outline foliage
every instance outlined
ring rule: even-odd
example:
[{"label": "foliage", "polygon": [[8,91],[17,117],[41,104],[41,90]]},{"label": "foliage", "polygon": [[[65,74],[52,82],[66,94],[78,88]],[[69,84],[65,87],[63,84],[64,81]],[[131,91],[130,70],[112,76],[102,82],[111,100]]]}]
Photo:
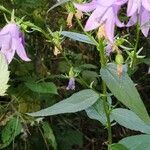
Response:
[{"label": "foliage", "polygon": [[[31,150],[35,149],[40,150],[64,150],[87,149],[99,150],[103,149],[114,150],[150,150],[150,126],[149,87],[150,60],[149,55],[150,39],[148,35],[149,28],[150,6],[149,2],[145,1],[140,1],[135,8],[135,1],[131,4],[131,0],[124,1],[120,0],[116,1],[111,0],[107,1],[69,0],[1,0],[0,5],[0,76],[0,149],[14,150]],[[132,6],[129,10],[129,4]],[[116,9],[119,5],[120,9]],[[124,23],[118,22],[119,20]]]}]

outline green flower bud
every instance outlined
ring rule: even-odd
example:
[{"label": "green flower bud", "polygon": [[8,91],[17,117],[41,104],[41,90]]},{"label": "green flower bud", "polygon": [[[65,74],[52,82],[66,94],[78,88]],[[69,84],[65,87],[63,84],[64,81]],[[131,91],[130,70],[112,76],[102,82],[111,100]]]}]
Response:
[{"label": "green flower bud", "polygon": [[117,54],[115,59],[116,63],[120,65],[124,63],[124,59],[122,55],[123,54]]}]

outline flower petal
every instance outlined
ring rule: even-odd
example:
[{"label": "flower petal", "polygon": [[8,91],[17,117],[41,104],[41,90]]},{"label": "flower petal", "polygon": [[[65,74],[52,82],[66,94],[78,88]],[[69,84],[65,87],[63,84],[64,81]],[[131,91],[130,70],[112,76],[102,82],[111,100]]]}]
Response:
[{"label": "flower petal", "polygon": [[116,26],[120,27],[124,27],[126,25],[124,23],[119,20],[118,16],[116,16],[115,19]]},{"label": "flower petal", "polygon": [[116,0],[115,5],[121,5],[125,4],[128,0]]},{"label": "flower petal", "polygon": [[14,37],[19,37],[20,31],[19,27],[14,23],[10,23],[5,26],[4,27],[0,32],[0,35],[2,35],[10,33],[11,36]]},{"label": "flower petal", "polygon": [[129,0],[128,3],[127,12],[127,16],[132,16],[138,9],[138,4],[137,0]]},{"label": "flower petal", "polygon": [[105,26],[106,33],[108,38],[111,44],[112,43],[113,43],[114,36],[115,22],[115,17],[113,13],[109,13],[109,16],[106,21]]},{"label": "flower petal", "polygon": [[11,36],[8,32],[7,34],[0,35],[0,48],[4,50],[9,50],[11,48],[12,40]]},{"label": "flower petal", "polygon": [[145,25],[147,24],[145,23],[148,23],[150,19],[150,12],[144,9],[143,10],[141,13],[140,19],[141,23],[140,21],[141,26],[141,30],[145,37],[147,37],[150,29],[150,27]]},{"label": "flower petal", "polygon": [[132,16],[129,20],[129,21],[126,26],[127,27],[128,27],[132,26],[137,23],[137,14],[136,14],[132,15]]},{"label": "flower petal", "polygon": [[105,7],[109,7],[113,5],[114,4],[116,0],[98,0],[98,2],[101,6]]},{"label": "flower petal", "polygon": [[19,38],[20,37],[21,38],[21,42],[23,45],[24,47],[25,45],[25,38],[24,33],[20,32]]},{"label": "flower petal", "polygon": [[[9,46],[9,49],[5,49],[2,47],[1,51],[5,56],[9,64],[11,62],[15,54],[15,50],[12,46],[12,44],[10,48]],[[13,44],[13,39],[11,39],[12,41]]]},{"label": "flower petal", "polygon": [[118,27],[124,27],[126,25],[120,21],[118,17],[118,13],[121,7],[117,5],[114,5],[113,7],[113,11],[115,15],[115,22]]},{"label": "flower petal", "polygon": [[142,0],[142,3],[143,7],[149,11],[150,11],[150,0]]},{"label": "flower petal", "polygon": [[27,61],[31,61],[27,56],[27,55],[23,46],[21,42],[21,39],[13,39],[13,45],[18,55],[22,60]]},{"label": "flower petal", "polygon": [[107,9],[107,7],[104,7],[98,6],[93,12],[87,21],[85,27],[85,31],[89,31],[94,29],[100,26],[101,25],[100,21],[101,23],[101,18]]},{"label": "flower petal", "polygon": [[112,51],[112,44],[110,43],[109,42],[105,48],[106,54],[108,56],[110,56],[110,54]]},{"label": "flower petal", "polygon": [[69,81],[68,85],[66,89],[69,90],[75,90],[75,79],[73,77],[69,79]]},{"label": "flower petal", "polygon": [[94,10],[95,8],[96,10],[97,5],[97,1],[96,0],[92,0],[90,3],[80,4],[74,3],[74,6],[79,10],[85,12],[89,12]]}]

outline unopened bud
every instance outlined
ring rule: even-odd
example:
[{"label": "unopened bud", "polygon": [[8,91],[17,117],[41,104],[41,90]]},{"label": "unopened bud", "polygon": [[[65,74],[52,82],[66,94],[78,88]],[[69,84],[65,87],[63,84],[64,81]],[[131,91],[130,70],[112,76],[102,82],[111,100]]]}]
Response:
[{"label": "unopened bud", "polygon": [[122,65],[124,63],[124,59],[122,55],[123,54],[117,54],[115,60],[118,65]]}]

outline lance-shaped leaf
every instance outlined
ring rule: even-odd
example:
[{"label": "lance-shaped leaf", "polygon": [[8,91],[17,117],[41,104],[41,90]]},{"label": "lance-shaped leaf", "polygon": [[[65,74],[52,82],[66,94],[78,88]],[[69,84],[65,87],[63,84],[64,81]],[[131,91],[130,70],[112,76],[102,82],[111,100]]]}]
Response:
[{"label": "lance-shaped leaf", "polygon": [[4,96],[7,89],[9,87],[7,83],[9,79],[8,63],[7,65],[7,63],[4,55],[0,53],[0,96]]},{"label": "lance-shaped leaf", "polygon": [[61,34],[64,36],[76,41],[87,43],[93,45],[95,45],[95,43],[86,35],[78,33],[66,31],[62,31]]},{"label": "lance-shaped leaf", "polygon": [[145,133],[150,134],[150,126],[148,125],[142,120],[133,112],[131,110],[120,108],[116,108],[118,109],[113,109],[111,113],[111,115],[115,121],[119,123],[121,125],[129,129],[142,132],[143,133]]},{"label": "lance-shaped leaf", "polygon": [[150,150],[150,135],[146,135],[142,134],[144,135],[139,135],[127,137],[123,139],[120,141],[119,140],[119,144],[123,144],[126,148],[127,147],[128,150]]},{"label": "lance-shaped leaf", "polygon": [[30,113],[27,115],[36,116],[47,116],[60,114],[67,113],[72,113],[84,110],[91,106],[98,100],[99,96],[97,93],[90,89],[86,89],[74,94],[70,97],[53,105],[53,106],[47,108],[39,111],[38,112]]},{"label": "lance-shaped leaf", "polygon": [[55,84],[51,82],[43,82],[39,83],[33,82],[26,82],[25,85],[31,90],[35,92],[42,93],[57,94],[59,94],[57,92],[57,88]]},{"label": "lance-shaped leaf", "polygon": [[126,72],[123,72],[122,76],[118,76],[117,71],[117,65],[111,63],[106,66],[107,67],[102,68],[100,72],[102,79],[103,79],[110,90],[114,95],[117,99],[134,112],[145,122],[149,124],[150,124],[150,119],[148,114],[144,105],[136,88],[135,89],[135,85]]},{"label": "lance-shaped leaf", "polygon": [[11,144],[11,143],[15,138],[17,136],[21,133],[22,126],[20,120],[17,118],[12,118],[6,125],[3,129],[2,131],[1,129],[1,137],[2,143],[0,143],[0,149],[4,149],[5,148],[9,145]]},{"label": "lance-shaped leaf", "polygon": [[[103,104],[103,100],[101,99],[100,99],[95,103],[93,103],[95,104],[85,110],[89,118],[96,120],[97,120],[103,124],[105,127],[107,124],[107,120]],[[111,106],[111,101],[112,101],[110,96],[108,96],[107,99]],[[110,115],[110,120],[112,123],[113,119]]]}]

